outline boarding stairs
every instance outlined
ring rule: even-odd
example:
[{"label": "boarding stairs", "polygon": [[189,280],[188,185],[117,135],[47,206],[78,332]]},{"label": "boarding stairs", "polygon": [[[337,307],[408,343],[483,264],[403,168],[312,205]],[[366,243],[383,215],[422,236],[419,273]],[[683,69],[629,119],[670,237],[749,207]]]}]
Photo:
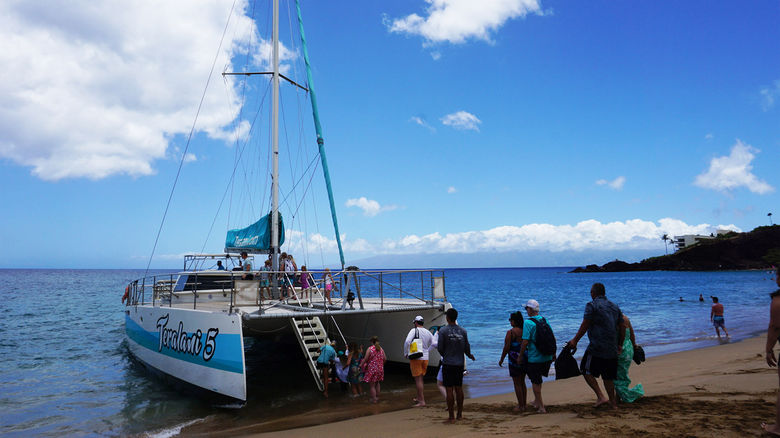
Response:
[{"label": "boarding stairs", "polygon": [[[331,342],[327,335],[327,331],[318,316],[297,316],[290,319],[291,325],[301,347],[312,375],[319,390],[324,392],[324,388],[320,372],[316,365],[317,359],[320,354],[320,348],[327,343]],[[336,321],[331,317],[334,325]],[[340,329],[336,326],[341,335]],[[345,341],[342,334],[342,341]]]}]

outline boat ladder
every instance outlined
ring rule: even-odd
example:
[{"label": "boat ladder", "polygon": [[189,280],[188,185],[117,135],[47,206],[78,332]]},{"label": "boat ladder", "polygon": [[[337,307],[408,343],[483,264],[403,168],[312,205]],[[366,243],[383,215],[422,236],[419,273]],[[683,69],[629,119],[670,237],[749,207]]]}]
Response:
[{"label": "boat ladder", "polygon": [[320,318],[316,316],[302,316],[289,319],[292,325],[296,336],[302,349],[313,377],[320,391],[324,391],[324,388],[319,369],[316,366],[316,361],[320,354],[320,347],[330,341],[327,336],[327,332],[321,322]]}]

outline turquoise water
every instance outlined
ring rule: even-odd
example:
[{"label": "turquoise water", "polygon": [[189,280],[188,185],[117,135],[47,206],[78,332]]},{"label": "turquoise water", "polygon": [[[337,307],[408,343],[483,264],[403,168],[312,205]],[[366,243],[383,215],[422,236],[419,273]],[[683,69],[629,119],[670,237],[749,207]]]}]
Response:
[{"label": "turquoise water", "polygon": [[[297,355],[257,343],[247,341],[248,390],[250,399],[241,410],[214,407],[153,376],[129,356],[124,340],[123,309],[120,300],[125,283],[144,274],[138,270],[0,270],[0,356],[0,434],[5,436],[116,435],[170,435],[177,430],[175,426],[216,416],[246,422],[324,407],[302,360]],[[466,390],[470,396],[510,392],[512,388],[506,368],[497,367],[509,313],[531,298],[538,300],[561,345],[578,329],[592,282],[605,283],[608,295],[632,319],[638,342],[644,345],[649,356],[719,344],[709,321],[710,301],[698,303],[698,294],[718,296],[725,307],[725,315],[732,342],[764,332],[768,321],[768,294],[777,288],[768,272],[660,272],[567,274],[568,268],[529,268],[521,269],[459,269],[446,271],[447,296],[461,314],[459,323],[468,330],[476,362],[470,362]],[[389,391],[412,386],[406,374],[389,375],[383,389]],[[383,340],[384,347],[393,348],[393,340]],[[581,352],[587,344],[586,337],[580,342]]]}]

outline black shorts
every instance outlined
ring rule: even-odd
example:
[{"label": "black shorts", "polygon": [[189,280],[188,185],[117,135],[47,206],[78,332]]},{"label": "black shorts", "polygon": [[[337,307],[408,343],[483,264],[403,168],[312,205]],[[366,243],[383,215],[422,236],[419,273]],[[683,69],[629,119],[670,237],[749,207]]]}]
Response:
[{"label": "black shorts", "polygon": [[329,368],[330,364],[330,363],[315,362],[318,369],[324,369]]},{"label": "black shorts", "polygon": [[528,363],[526,367],[527,374],[532,384],[537,384],[537,385],[542,383],[542,377],[548,377],[549,371],[552,361],[547,361],[540,363]]},{"label": "black shorts", "polygon": [[593,356],[587,349],[580,363],[580,370],[583,375],[591,375],[596,378],[601,377],[606,380],[615,380],[617,376],[617,369],[618,359],[616,358],[606,359]]},{"label": "black shorts", "polygon": [[442,364],[442,374],[443,384],[445,387],[449,387],[462,386],[464,366],[460,366],[452,365]]},{"label": "black shorts", "polygon": [[527,363],[523,363],[523,365],[519,366],[510,364],[509,366],[508,364],[509,373],[510,377],[523,377],[526,375],[527,371]]}]

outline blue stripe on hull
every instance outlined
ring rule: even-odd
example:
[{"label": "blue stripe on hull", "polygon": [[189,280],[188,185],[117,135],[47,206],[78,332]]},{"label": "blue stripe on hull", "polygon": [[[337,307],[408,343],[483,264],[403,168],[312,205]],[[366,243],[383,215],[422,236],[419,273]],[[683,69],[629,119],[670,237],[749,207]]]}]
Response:
[{"label": "blue stripe on hull", "polygon": [[[203,350],[206,344],[207,333],[202,333],[200,340],[202,347],[199,354],[192,354],[164,347],[160,348],[160,332],[149,332],[136,323],[130,316],[126,315],[125,321],[126,335],[133,341],[142,347],[159,354],[179,360],[215,369],[236,373],[243,374],[243,364],[241,360],[243,358],[240,334],[227,334],[221,333],[216,335],[214,353],[208,361],[204,360]],[[189,333],[194,339],[194,334]]]}]

